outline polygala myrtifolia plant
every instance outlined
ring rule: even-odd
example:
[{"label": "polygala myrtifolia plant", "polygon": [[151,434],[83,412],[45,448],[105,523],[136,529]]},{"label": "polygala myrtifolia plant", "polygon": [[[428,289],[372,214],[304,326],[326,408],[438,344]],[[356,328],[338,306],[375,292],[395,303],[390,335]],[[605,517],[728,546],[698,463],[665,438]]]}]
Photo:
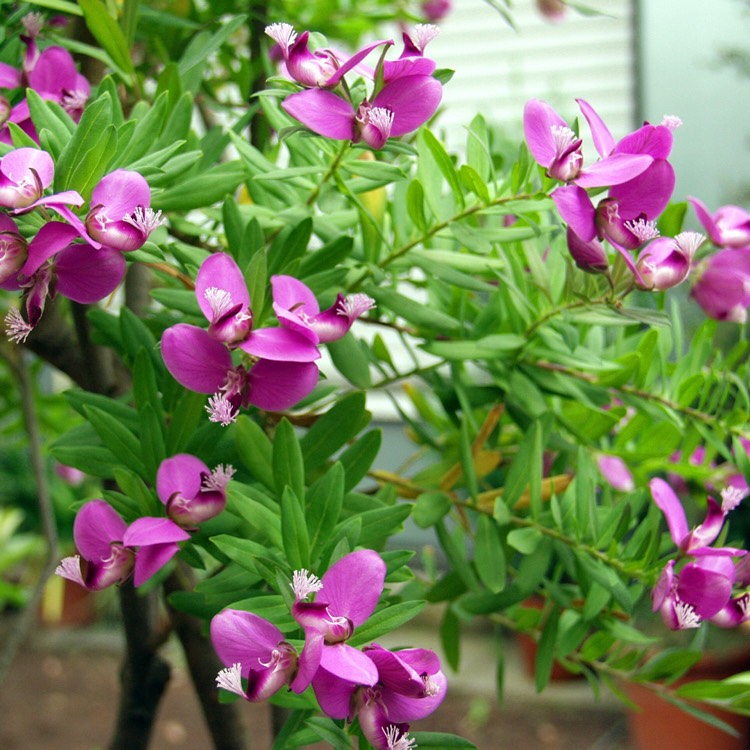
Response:
[{"label": "polygala myrtifolia plant", "polygon": [[[502,157],[491,128],[480,115],[469,120],[465,151],[451,155],[429,127],[450,76],[428,52],[437,19],[451,3],[415,3],[390,10],[403,27],[396,40],[375,31],[373,18],[352,16],[347,39],[377,39],[348,52],[303,25],[306,11],[289,2],[266,3],[239,17],[231,3],[187,4],[172,13],[125,0],[116,16],[99,0],[53,3],[78,17],[45,17],[22,5],[6,15],[0,70],[3,122],[0,138],[0,272],[7,338],[3,360],[20,389],[2,408],[24,413],[43,515],[50,512],[40,436],[53,433],[30,379],[30,352],[70,379],[68,431],[54,436],[48,457],[101,481],[100,490],[78,505],[71,550],[57,551],[53,523],[46,526],[55,573],[91,591],[117,586],[126,638],[121,697],[111,748],[145,747],[170,670],[158,651],[166,636],[153,611],[160,600],[181,643],[217,748],[245,748],[240,699],[272,703],[276,749],[325,741],[337,748],[473,747],[454,735],[420,731],[419,721],[438,711],[459,661],[461,629],[478,620],[537,639],[536,686],[545,688],[554,659],[596,685],[634,679],[676,703],[689,696],[747,711],[748,680],[673,686],[700,657],[708,629],[740,627],[750,616],[750,573],[741,532],[729,530],[728,515],[742,523],[750,462],[747,344],[740,331],[750,305],[750,215],[737,206],[712,207],[688,198],[704,234],[681,230],[689,203],[671,203],[675,176],[668,158],[681,121],[674,115],[615,137],[589,102],[578,100],[584,126],[568,122],[543,100],[529,100],[522,115],[525,137],[512,161]],[[374,469],[382,438],[365,406],[368,392],[386,393],[404,420],[420,469]],[[407,644],[399,628],[431,605],[439,605],[443,661],[421,643]],[[399,549],[396,536],[410,517],[444,553]],[[653,623],[661,630],[689,630],[680,647],[665,649]],[[683,324],[684,309],[697,303],[708,318],[688,332]],[[692,300],[669,299],[676,285],[689,286]]]}]

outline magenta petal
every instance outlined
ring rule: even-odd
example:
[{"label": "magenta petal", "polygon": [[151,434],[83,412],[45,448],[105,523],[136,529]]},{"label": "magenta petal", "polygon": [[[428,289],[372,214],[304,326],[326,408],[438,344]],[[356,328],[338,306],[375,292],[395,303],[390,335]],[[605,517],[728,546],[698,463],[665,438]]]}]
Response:
[{"label": "magenta petal", "polygon": [[246,678],[250,669],[259,670],[262,666],[261,661],[268,661],[270,654],[284,638],[280,630],[270,622],[252,613],[227,608],[212,619],[210,629],[211,639],[214,649],[222,662],[228,667],[238,662],[242,664],[242,673]]},{"label": "magenta petal", "polygon": [[316,698],[321,708],[326,715],[335,719],[344,719],[351,718],[352,708],[352,698],[358,686],[354,683],[336,676],[321,668],[316,673],[312,683]]},{"label": "magenta petal", "polygon": [[242,350],[258,358],[282,362],[310,362],[320,358],[320,352],[315,343],[305,336],[286,328],[265,328],[251,331],[250,335],[238,345]]},{"label": "magenta petal", "polygon": [[179,550],[177,544],[173,543],[165,543],[161,544],[156,544],[143,547],[136,552],[133,582],[134,586],[138,587],[147,581],[167,564]]},{"label": "magenta petal", "polygon": [[699,616],[704,619],[710,617],[720,611],[730,599],[732,591],[732,581],[720,572],[715,571],[704,568],[700,563],[688,563],[680,572],[678,578],[677,592],[681,600],[685,601],[692,605]]},{"label": "magenta petal", "polygon": [[621,139],[614,148],[614,153],[641,154],[649,155],[656,159],[667,159],[671,152],[673,144],[673,133],[665,126],[645,125]]},{"label": "magenta petal", "polygon": [[320,339],[316,332],[311,328],[311,322],[305,321],[296,314],[287,310],[274,302],[273,305],[274,312],[282,327],[293,331],[306,338],[314,344],[320,343]]},{"label": "magenta petal", "polygon": [[45,49],[40,55],[29,77],[29,86],[36,91],[48,95],[44,98],[53,98],[58,102],[62,101],[63,90],[75,91],[77,80],[77,71],[72,57],[68,51],[59,46],[53,46]]},{"label": "magenta petal", "polygon": [[241,304],[243,309],[249,309],[251,304],[247,287],[242,272],[233,258],[228,254],[221,252],[210,255],[202,264],[197,274],[195,288],[198,304],[209,322],[213,322],[214,312],[205,294],[206,290],[213,287],[230,293],[232,305]]},{"label": "magenta petal", "polygon": [[285,275],[272,275],[271,280],[273,301],[282,308],[288,310],[293,308],[295,312],[302,312],[310,316],[318,314],[320,310],[317,299],[309,287],[294,277]]},{"label": "magenta petal", "polygon": [[561,216],[573,232],[586,243],[591,242],[596,236],[595,209],[586,191],[575,185],[568,185],[556,189],[551,195]]},{"label": "magenta petal", "polygon": [[435,61],[429,58],[418,56],[412,57],[403,57],[394,61],[386,61],[383,66],[383,80],[388,83],[401,77],[415,75],[420,75],[431,76],[435,70],[436,66]]},{"label": "magenta petal", "polygon": [[410,722],[424,718],[434,712],[442,702],[447,693],[447,679],[441,670],[436,673],[430,675],[431,686],[434,693],[420,698],[413,698],[390,691],[384,693],[382,699],[387,709],[389,720],[396,723]]},{"label": "magenta petal", "polygon": [[161,350],[166,367],[176,380],[185,387],[196,392],[213,394],[224,384],[228,372],[232,367],[231,355],[224,345],[214,339],[203,329],[187,324],[178,324],[165,330],[161,342]]},{"label": "magenta petal", "polygon": [[51,156],[46,152],[39,149],[28,147],[22,147],[5,154],[0,161],[0,172],[17,185],[23,180],[32,176],[31,169],[35,170],[40,180],[42,188],[47,188],[52,182],[54,175],[54,166]]},{"label": "magenta petal", "polygon": [[354,136],[354,112],[348,103],[336,95],[329,91],[318,89],[309,89],[288,96],[282,103],[283,109],[293,117],[318,134],[338,140],[351,140]]},{"label": "magenta petal", "polygon": [[724,523],[726,515],[723,511],[721,507],[712,497],[707,498],[707,514],[704,522],[690,532],[689,537],[685,540],[685,551],[689,551],[693,548],[699,548],[711,544],[718,536]]},{"label": "magenta petal", "polygon": [[188,499],[194,498],[201,489],[202,481],[202,475],[210,475],[210,470],[206,464],[195,456],[182,453],[173,456],[162,461],[157,472],[156,483],[157,494],[161,502],[166,505],[173,494],[178,494]]},{"label": "magenta petal", "polygon": [[55,258],[54,266],[57,277],[57,291],[65,297],[82,304],[89,304],[105,298],[114,291],[123,279],[126,269],[126,261],[119,251],[107,247],[95,248],[85,244],[73,244],[59,253]]},{"label": "magenta petal", "polygon": [[615,489],[624,492],[628,492],[634,489],[634,483],[632,475],[626,464],[620,457],[609,455],[600,455],[597,460],[598,467],[605,480]]},{"label": "magenta petal", "polygon": [[613,186],[609,192],[609,196],[618,200],[620,217],[626,220],[637,218],[641,213],[651,220],[657,218],[667,206],[675,186],[675,177],[673,167],[666,160],[655,160],[644,172],[632,180]]},{"label": "magenta petal", "polygon": [[130,524],[123,537],[123,543],[127,546],[146,546],[183,541],[189,538],[189,534],[168,518],[156,517],[141,517]]},{"label": "magenta petal", "polygon": [[76,516],[73,529],[75,543],[78,550],[85,559],[93,561],[107,559],[111,553],[110,548],[111,542],[121,542],[128,526],[115,510],[105,500],[98,499],[87,502],[81,507]]},{"label": "magenta petal", "polygon": [[642,174],[653,162],[652,157],[643,155],[617,154],[605,158],[581,170],[574,182],[584,188],[602,187],[616,185],[626,182]]},{"label": "magenta petal", "polygon": [[392,45],[394,40],[380,40],[369,44],[354,54],[344,63],[337,69],[336,73],[326,80],[324,86],[332,88],[336,86],[344,75],[359,64],[363,60],[376,48],[383,45]]},{"label": "magenta petal", "polygon": [[355,627],[365,622],[375,609],[383,589],[386,572],[386,565],[380,556],[373,550],[360,550],[351,553],[337,561],[322,577],[323,586],[317,596],[318,600],[327,601],[332,614],[336,616],[344,616],[350,619]]},{"label": "magenta petal", "polygon": [[590,104],[583,99],[578,98],[576,101],[589,125],[592,135],[595,147],[600,156],[604,157],[609,155],[615,147],[615,140],[611,133],[598,114]]},{"label": "magenta petal", "polygon": [[656,504],[665,515],[672,539],[678,547],[688,533],[687,521],[682,504],[670,486],[663,480],[659,478],[653,478],[649,484],[652,496]]},{"label": "magenta petal", "polygon": [[0,62],[0,87],[10,89],[19,87],[21,83],[21,71],[5,63]]},{"label": "magenta petal", "polygon": [[344,643],[325,645],[322,650],[320,667],[340,678],[360,685],[373,686],[378,680],[378,670],[370,658],[359,650]]},{"label": "magenta petal", "polygon": [[118,169],[102,178],[93,190],[91,200],[92,211],[96,211],[97,207],[101,206],[105,214],[113,221],[120,221],[127,215],[132,213],[136,207],[141,206],[146,207],[150,205],[151,193],[148,183],[143,176],[136,172],[122,169]]},{"label": "magenta petal", "polygon": [[688,197],[688,201],[693,205],[698,219],[708,234],[714,244],[721,245],[721,236],[715,221],[704,203],[698,199],[693,197]]},{"label": "magenta petal", "polygon": [[43,225],[29,245],[27,259],[21,271],[24,276],[31,276],[48,259],[69,245],[72,240],[78,237],[78,232],[72,227],[61,222],[50,221]]},{"label": "magenta petal", "polygon": [[535,99],[531,99],[525,104],[523,120],[525,138],[530,151],[537,162],[547,168],[557,156],[557,152],[552,131],[553,126],[568,127],[566,123],[550,105],[543,101]]},{"label": "magenta petal", "polygon": [[293,692],[302,693],[309,685],[315,676],[321,663],[322,653],[325,648],[329,648],[324,643],[324,635],[315,631],[306,631],[305,645],[299,657],[297,673],[291,683],[290,687]]},{"label": "magenta petal", "polygon": [[250,393],[250,403],[262,409],[269,411],[279,411],[289,409],[306,396],[313,390],[318,381],[319,373],[317,366],[313,363],[307,362],[299,363],[268,360],[261,360],[253,366],[249,373]]},{"label": "magenta petal", "polygon": [[372,107],[382,107],[388,109],[394,113],[394,119],[390,132],[390,136],[397,137],[414,131],[428,120],[437,109],[442,97],[442,86],[438,80],[430,76],[414,75],[398,78],[385,86],[375,98],[372,103]]}]

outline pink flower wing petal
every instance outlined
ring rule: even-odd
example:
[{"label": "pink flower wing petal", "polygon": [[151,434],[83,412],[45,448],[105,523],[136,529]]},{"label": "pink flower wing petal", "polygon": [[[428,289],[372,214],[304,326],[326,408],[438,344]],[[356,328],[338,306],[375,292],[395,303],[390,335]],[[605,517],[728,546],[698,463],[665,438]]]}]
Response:
[{"label": "pink flower wing petal", "polygon": [[442,86],[438,80],[430,76],[418,75],[399,77],[385,86],[375,98],[372,103],[372,107],[381,107],[391,110],[394,114],[394,118],[389,135],[395,137],[409,133],[415,130],[427,121],[437,109],[442,97]]},{"label": "pink flower wing petal", "polygon": [[126,261],[119,251],[106,247],[96,248],[83,244],[74,244],[63,250],[56,256],[54,265],[57,276],[57,291],[65,297],[82,304],[89,304],[105,298],[114,291],[123,279],[126,269]]},{"label": "pink flower wing petal", "polygon": [[586,243],[591,242],[596,236],[595,209],[586,191],[575,185],[568,185],[556,189],[551,196],[561,216],[573,232]]},{"label": "pink flower wing petal", "polygon": [[586,188],[600,187],[616,185],[630,181],[642,174],[654,161],[652,157],[645,155],[615,154],[599,161],[583,169],[575,179],[575,183],[580,186]]},{"label": "pink flower wing petal", "polygon": [[350,105],[345,101],[331,92],[320,89],[309,89],[288,96],[282,103],[282,108],[289,114],[313,131],[321,135],[338,140],[351,140],[354,136],[354,113]]},{"label": "pink flower wing petal", "polygon": [[213,321],[214,314],[210,303],[205,294],[206,290],[212,287],[228,292],[233,305],[241,304],[244,309],[249,309],[251,305],[249,294],[242,272],[234,259],[228,254],[221,252],[210,255],[202,264],[197,274],[195,290],[199,306],[209,322]]},{"label": "pink flower wing petal", "polygon": [[250,388],[250,403],[261,409],[269,411],[279,411],[289,409],[312,391],[318,382],[319,372],[317,367],[314,363],[306,362],[301,363],[261,360],[253,366],[249,374]]},{"label": "pink flower wing petal", "polygon": [[210,470],[204,462],[192,455],[181,453],[173,456],[162,461],[157,472],[156,483],[157,494],[161,502],[166,505],[172,495],[177,493],[188,499],[194,498],[201,489],[202,481],[202,474],[210,475]]},{"label": "pink flower wing petal", "polygon": [[126,524],[116,511],[104,500],[96,499],[86,503],[81,507],[76,516],[73,527],[74,539],[77,549],[86,560],[99,561],[107,558],[111,555],[110,544],[122,540],[127,528]]},{"label": "pink flower wing petal", "polygon": [[151,192],[147,181],[139,173],[123,169],[119,169],[104,176],[94,188],[92,193],[91,202],[92,209],[100,205],[109,218],[113,221],[121,221],[124,216],[133,212],[136,207],[141,206],[146,207],[150,206]]},{"label": "pink flower wing petal", "polygon": [[161,342],[161,350],[166,367],[176,380],[186,388],[201,393],[214,394],[224,383],[228,372],[232,367],[231,355],[224,345],[214,339],[203,329],[187,324],[180,323],[165,330]]},{"label": "pink flower wing petal", "polygon": [[665,515],[672,539],[678,547],[688,533],[688,528],[686,516],[682,504],[670,486],[663,479],[655,478],[648,483],[655,503]]},{"label": "pink flower wing petal", "polygon": [[601,118],[591,105],[583,99],[578,98],[576,101],[589,125],[592,135],[595,147],[600,156],[604,157],[609,155],[615,149],[615,140],[611,133]]},{"label": "pink flower wing petal", "polygon": [[344,616],[349,618],[355,627],[365,622],[375,609],[383,589],[386,572],[386,565],[380,556],[373,550],[358,550],[347,555],[335,563],[322,577],[323,586],[317,596],[319,600],[328,602],[331,613],[336,616]]},{"label": "pink flower wing petal", "polygon": [[242,664],[242,674],[246,677],[250,669],[260,669],[260,660],[267,661],[272,651],[284,638],[280,630],[270,622],[250,612],[230,609],[226,609],[212,619],[210,629],[211,639],[214,649],[222,662],[228,667],[238,662]]},{"label": "pink flower wing petal", "polygon": [[253,330],[246,339],[239,344],[240,349],[262,359],[284,362],[310,362],[320,358],[320,352],[315,343],[307,337],[287,328],[262,328],[264,329]]},{"label": "pink flower wing petal", "polygon": [[136,552],[133,582],[134,586],[138,587],[147,581],[167,564],[179,550],[177,544],[173,543],[165,543],[161,544],[156,544],[143,547]]},{"label": "pink flower wing petal", "polygon": [[370,658],[359,650],[344,643],[338,643],[324,646],[321,655],[320,667],[340,678],[360,685],[373,686],[378,680],[378,670]]},{"label": "pink flower wing petal", "polygon": [[568,127],[567,123],[560,116],[548,103],[537,99],[531,99],[525,104],[523,119],[524,133],[527,144],[535,160],[544,167],[549,167],[557,155],[554,138],[552,131],[552,126]]},{"label": "pink flower wing petal", "polygon": [[657,218],[667,206],[675,186],[675,175],[672,167],[666,160],[655,160],[644,172],[633,179],[613,186],[609,192],[609,196],[618,200],[620,217],[626,220],[637,218],[641,214],[645,214],[650,221]]}]

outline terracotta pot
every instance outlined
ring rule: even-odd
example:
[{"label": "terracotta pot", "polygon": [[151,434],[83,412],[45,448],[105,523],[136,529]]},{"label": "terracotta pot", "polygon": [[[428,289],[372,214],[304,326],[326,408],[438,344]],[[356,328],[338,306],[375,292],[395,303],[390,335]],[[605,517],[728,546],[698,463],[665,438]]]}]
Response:
[{"label": "terracotta pot", "polygon": [[45,626],[78,627],[91,624],[96,618],[95,600],[91,592],[70,580],[57,576],[52,576],[46,584],[39,610],[39,619]]},{"label": "terracotta pot", "polygon": [[[716,716],[733,727],[738,732],[738,736],[733,736],[690,715],[657,696],[653,691],[636,684],[629,684],[626,689],[629,696],[642,710],[628,712],[629,731],[634,750],[750,750],[750,718],[731,713],[701,704],[700,708]],[[714,680],[723,679],[750,668],[750,654],[743,654],[741,658],[727,662],[718,662],[707,659],[692,669],[687,677],[679,680],[676,685],[697,680]]]}]

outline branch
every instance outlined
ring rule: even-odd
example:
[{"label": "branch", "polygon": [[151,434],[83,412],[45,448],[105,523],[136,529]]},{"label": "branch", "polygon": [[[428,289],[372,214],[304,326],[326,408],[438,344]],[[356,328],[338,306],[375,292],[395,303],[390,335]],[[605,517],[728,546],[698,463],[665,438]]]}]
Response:
[{"label": "branch", "polygon": [[[167,606],[173,630],[181,642],[195,690],[216,750],[245,750],[249,747],[245,729],[240,716],[239,703],[221,704],[218,699],[218,691],[215,685],[216,675],[224,666],[219,660],[207,638],[202,633],[202,620],[173,608],[167,600]],[[164,581],[165,594],[194,589],[193,570],[183,563],[179,563],[178,569]]]}]

